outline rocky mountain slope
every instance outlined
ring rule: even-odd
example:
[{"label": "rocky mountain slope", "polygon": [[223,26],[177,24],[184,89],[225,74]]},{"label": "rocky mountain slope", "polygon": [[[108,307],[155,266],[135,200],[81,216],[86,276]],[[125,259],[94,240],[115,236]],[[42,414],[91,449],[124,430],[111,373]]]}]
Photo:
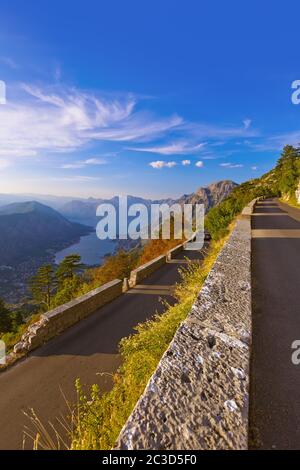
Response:
[{"label": "rocky mountain slope", "polygon": [[239,185],[230,180],[223,180],[213,183],[206,187],[201,187],[195,192],[189,195],[185,195],[180,198],[176,201],[183,204],[187,203],[192,204],[201,203],[205,205],[206,212],[211,208],[217,205],[230,194],[232,190],[236,188]]}]

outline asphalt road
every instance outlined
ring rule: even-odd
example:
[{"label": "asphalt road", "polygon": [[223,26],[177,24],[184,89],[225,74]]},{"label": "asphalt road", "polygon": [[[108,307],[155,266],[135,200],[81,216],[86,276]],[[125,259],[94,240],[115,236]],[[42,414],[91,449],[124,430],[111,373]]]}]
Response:
[{"label": "asphalt road", "polygon": [[[195,259],[201,259],[204,253],[186,251],[177,256],[177,260],[167,264],[143,281],[143,285],[139,286],[111,302],[86,319],[75,325],[62,334],[30,354],[26,359],[4,372],[0,373],[0,449],[21,449],[23,445],[23,432],[24,426],[30,424],[23,412],[32,408],[45,425],[49,420],[55,424],[55,417],[65,416],[68,412],[64,397],[74,404],[76,398],[74,384],[77,377],[86,388],[95,383],[99,385],[102,390],[110,390],[112,383],[112,375],[117,369],[120,364],[120,357],[118,353],[118,344],[120,339],[133,333],[136,325],[150,318],[157,312],[161,313],[164,309],[161,299],[167,299],[169,303],[175,303],[172,294],[172,286],[181,279],[178,270],[182,265],[184,258]],[[24,448],[32,448],[32,442],[27,440]]]},{"label": "asphalt road", "polygon": [[266,200],[259,203],[252,218],[252,270],[253,292],[253,348],[251,368],[250,407],[250,425],[251,447],[258,449],[300,449],[300,365],[293,365],[291,357],[293,352],[291,348],[293,341],[300,340],[300,210],[292,208],[275,200]]}]

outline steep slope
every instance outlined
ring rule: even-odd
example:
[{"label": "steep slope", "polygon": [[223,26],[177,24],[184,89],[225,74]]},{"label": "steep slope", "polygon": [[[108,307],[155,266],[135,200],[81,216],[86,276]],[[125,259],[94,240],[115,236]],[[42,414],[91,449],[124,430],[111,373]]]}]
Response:
[{"label": "steep slope", "polygon": [[209,231],[213,238],[217,239],[224,235],[229,224],[234,218],[252,199],[262,196],[272,197],[280,197],[292,203],[296,203],[296,191],[299,184],[300,176],[300,149],[287,145],[284,149],[275,167],[270,171],[259,178],[247,181],[236,188],[221,203],[210,210],[205,221],[207,230]]},{"label": "steep slope", "polygon": [[69,221],[59,213],[53,209],[37,202],[33,201],[22,203],[15,203],[0,208],[0,265],[15,265],[29,258],[44,255],[47,250],[63,247],[67,243],[71,243],[81,236],[90,232],[89,228]]},{"label": "steep slope", "polygon": [[201,203],[205,205],[206,212],[213,207],[217,205],[231,193],[238,185],[230,180],[224,180],[217,182],[213,183],[206,187],[199,188],[196,192],[189,195],[185,195],[180,198],[177,202],[182,204],[187,203],[192,204]]}]

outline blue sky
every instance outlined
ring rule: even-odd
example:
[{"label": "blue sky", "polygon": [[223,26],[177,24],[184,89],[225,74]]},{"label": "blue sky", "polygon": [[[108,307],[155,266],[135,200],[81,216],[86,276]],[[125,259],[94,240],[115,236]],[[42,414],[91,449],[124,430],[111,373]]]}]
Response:
[{"label": "blue sky", "polygon": [[220,179],[232,179],[239,182],[261,175],[273,166],[284,144],[300,142],[300,107],[291,103],[291,83],[300,78],[299,22],[300,6],[296,1],[225,1],[206,2],[198,0],[114,0],[32,1],[2,0],[0,8],[0,80],[5,81],[7,89],[7,105],[0,105],[0,192],[27,192],[79,196],[108,196],[125,193],[151,197],[178,196]]}]

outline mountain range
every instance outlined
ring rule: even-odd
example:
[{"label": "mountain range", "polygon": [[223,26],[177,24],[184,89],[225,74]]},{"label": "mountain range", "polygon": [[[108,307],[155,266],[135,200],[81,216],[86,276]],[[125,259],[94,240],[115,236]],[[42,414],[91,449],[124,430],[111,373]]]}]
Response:
[{"label": "mountain range", "polygon": [[[47,196],[40,196],[36,198],[48,202],[48,206],[38,201],[30,201],[20,202],[26,195],[0,195],[0,266],[7,265],[13,266],[30,258],[36,258],[43,256],[50,251],[59,250],[74,243],[82,236],[91,232],[91,227],[95,227],[99,220],[96,216],[96,210],[100,203],[111,203],[118,213],[120,199],[116,196],[110,199],[98,199],[94,198],[84,199],[69,199],[49,196],[49,203],[47,200]],[[207,212],[212,207],[221,202],[238,185],[232,181],[226,180],[215,183],[203,188],[199,188],[196,192],[182,196],[177,199],[171,199],[152,200],[134,196],[128,196],[128,206],[137,203],[143,204],[148,207],[153,203],[166,203],[170,204],[177,203],[181,204],[188,203],[203,203]],[[18,200],[7,205],[1,205],[1,201],[9,201]]]},{"label": "mountain range", "polygon": [[91,228],[77,223],[71,222],[58,212],[50,207],[35,201],[15,203],[0,207],[0,265],[15,265],[20,263],[31,257],[35,257],[44,256],[46,251],[60,249],[76,241],[82,236],[91,232]]},{"label": "mountain range", "polygon": [[[134,196],[128,195],[128,206],[138,203],[146,205],[147,208],[153,203],[158,204],[167,203],[171,205],[175,203],[183,204],[188,203],[192,204],[201,203],[205,205],[206,212],[212,207],[220,203],[223,199],[227,197],[234,188],[238,186],[237,184],[229,180],[223,180],[212,184],[211,184],[206,187],[201,187],[193,193],[184,195],[177,199],[170,198],[166,199],[152,200]],[[119,198],[116,196],[110,199],[99,199],[91,198],[84,200],[77,200],[68,201],[59,208],[60,213],[70,220],[90,225],[95,226],[99,220],[96,216],[96,210],[99,205],[103,203],[111,203],[118,211]]]},{"label": "mountain range", "polygon": [[[112,203],[118,213],[119,198],[103,199],[90,198],[86,199],[50,196],[44,195],[12,194],[0,194],[0,296],[10,303],[15,303],[28,294],[27,289],[28,281],[42,264],[54,262],[55,253],[77,242],[80,237],[91,232],[99,220],[96,216],[96,209],[100,203]],[[184,195],[177,199],[152,200],[128,195],[128,204],[141,203],[148,207],[153,203],[183,204],[188,203],[201,203],[205,205],[206,211],[223,200],[237,185],[231,181],[219,181],[204,188],[200,188],[193,193]],[[118,248],[128,249],[132,248],[131,240],[119,241]]]}]

